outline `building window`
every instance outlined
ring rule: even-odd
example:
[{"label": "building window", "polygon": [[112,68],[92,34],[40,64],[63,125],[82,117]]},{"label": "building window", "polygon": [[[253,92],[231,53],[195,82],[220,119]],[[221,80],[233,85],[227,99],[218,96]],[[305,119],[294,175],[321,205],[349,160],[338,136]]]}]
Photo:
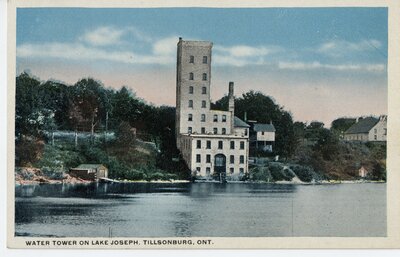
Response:
[{"label": "building window", "polygon": [[230,168],[230,173],[233,174],[234,172],[234,168]]},{"label": "building window", "polygon": [[248,129],[245,129],[245,136],[249,135],[248,134]]},{"label": "building window", "polygon": [[244,156],[242,155],[240,155],[240,164],[243,164],[244,162]]},{"label": "building window", "polygon": [[225,135],[226,133],[226,128],[222,128],[222,134]]},{"label": "building window", "polygon": [[375,135],[377,133],[377,129],[375,127],[374,131]]},{"label": "building window", "polygon": [[203,56],[203,64],[207,64],[207,56]]},{"label": "building window", "polygon": [[201,107],[204,108],[206,108],[206,101],[204,100],[203,99]]},{"label": "building window", "polygon": [[202,94],[207,94],[207,88],[206,87],[202,87]]},{"label": "building window", "polygon": [[210,176],[211,171],[210,167],[206,167],[206,175],[209,176]]},{"label": "building window", "polygon": [[260,133],[262,134],[263,135],[264,135],[264,131]]},{"label": "building window", "polygon": [[206,115],[205,114],[201,114],[201,122],[205,122],[206,120]]},{"label": "building window", "polygon": [[384,135],[387,135],[387,130],[388,129],[384,128]]},{"label": "building window", "polygon": [[196,162],[199,163],[201,162],[201,155],[200,154],[196,154]]},{"label": "building window", "polygon": [[213,117],[213,121],[216,122],[218,122],[218,115],[215,114]]},{"label": "building window", "polygon": [[202,74],[202,79],[203,81],[207,81],[207,74],[205,73]]},{"label": "building window", "polygon": [[188,133],[191,134],[192,132],[192,127],[188,127]]},{"label": "building window", "polygon": [[233,164],[234,164],[234,155],[230,155],[230,163]]},{"label": "building window", "polygon": [[374,140],[377,140],[377,135],[374,135]]},{"label": "building window", "polygon": [[194,74],[193,73],[189,73],[189,80],[194,80]]},{"label": "building window", "polygon": [[197,149],[200,149],[201,147],[201,140],[197,140],[196,145]]},{"label": "building window", "polygon": [[226,117],[227,119],[226,115],[222,115],[222,122],[226,122]]},{"label": "building window", "polygon": [[206,142],[206,149],[211,149],[211,142],[212,141],[208,140]]},{"label": "building window", "polygon": [[244,149],[245,147],[245,142],[241,141],[240,144],[240,149]]},{"label": "building window", "polygon": [[202,172],[201,171],[201,168],[200,167],[196,167],[197,174],[198,173]]},{"label": "building window", "polygon": [[205,127],[202,127],[201,129],[201,133],[204,134],[206,133]]},{"label": "building window", "polygon": [[192,114],[188,114],[188,121],[192,121],[193,119],[193,115]]},{"label": "building window", "polygon": [[190,56],[189,64],[190,63],[194,63],[194,56]]},{"label": "building window", "polygon": [[211,163],[211,156],[212,155],[208,154],[206,156],[206,163]]},{"label": "building window", "polygon": [[223,149],[223,141],[218,141],[218,149]]},{"label": "building window", "polygon": [[193,100],[189,100],[188,103],[188,107],[193,108]]},{"label": "building window", "polygon": [[218,134],[218,129],[217,128],[213,128],[213,132],[214,134]]},{"label": "building window", "polygon": [[230,149],[235,149],[235,143],[236,142],[232,141],[230,143]]},{"label": "building window", "polygon": [[244,168],[240,168],[239,171],[240,169],[240,175],[243,175],[244,173]]},{"label": "building window", "polygon": [[194,90],[193,86],[189,86],[189,94],[193,94]]}]

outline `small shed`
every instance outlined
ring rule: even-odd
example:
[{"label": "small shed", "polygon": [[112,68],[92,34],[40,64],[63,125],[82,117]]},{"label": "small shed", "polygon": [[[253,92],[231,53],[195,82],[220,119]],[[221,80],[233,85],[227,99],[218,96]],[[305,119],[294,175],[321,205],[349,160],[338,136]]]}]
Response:
[{"label": "small shed", "polygon": [[360,177],[365,178],[368,174],[368,170],[363,166],[358,170],[359,176]]},{"label": "small shed", "polygon": [[100,179],[101,178],[108,178],[108,170],[104,165],[100,164],[82,164],[75,168],[70,168],[69,173],[72,176],[87,180],[91,180],[96,181]]}]

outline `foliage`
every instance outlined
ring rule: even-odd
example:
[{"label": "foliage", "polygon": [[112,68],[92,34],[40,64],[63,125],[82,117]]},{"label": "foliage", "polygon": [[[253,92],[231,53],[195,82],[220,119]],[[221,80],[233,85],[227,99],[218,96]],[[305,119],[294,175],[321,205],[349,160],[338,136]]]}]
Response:
[{"label": "foliage", "polygon": [[[281,155],[285,157],[291,156],[296,148],[297,142],[294,132],[294,126],[291,114],[289,112],[285,111],[283,107],[278,105],[271,97],[267,96],[260,92],[256,92],[251,90],[251,91],[245,93],[240,97],[235,99],[235,115],[243,119],[246,114],[248,120],[254,120],[260,123],[268,123],[272,121],[276,129],[275,147],[274,148],[275,154]],[[213,104],[212,107],[218,109],[227,110],[228,106],[228,97],[224,96]]]}]

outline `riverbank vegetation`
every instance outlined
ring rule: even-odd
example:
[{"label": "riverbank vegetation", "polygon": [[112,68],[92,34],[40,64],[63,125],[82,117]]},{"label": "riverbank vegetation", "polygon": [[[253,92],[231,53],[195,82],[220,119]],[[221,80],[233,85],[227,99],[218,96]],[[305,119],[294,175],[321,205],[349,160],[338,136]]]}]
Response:
[{"label": "riverbank vegetation", "polygon": [[[114,179],[129,180],[157,180],[190,179],[188,169],[176,147],[175,130],[175,108],[168,106],[155,106],[141,99],[125,87],[118,90],[105,87],[102,83],[90,78],[81,79],[73,85],[52,81],[43,81],[23,72],[16,79],[15,154],[15,161],[17,172],[24,173],[21,167],[39,169],[50,178],[64,178],[69,169],[83,163],[101,163],[109,169],[109,177]],[[343,132],[356,121],[350,118],[340,118],[331,123],[331,128],[325,128],[323,123],[316,121],[309,124],[293,121],[291,113],[276,103],[274,99],[259,92],[249,91],[235,99],[235,113],[238,117],[265,123],[272,121],[276,129],[276,140],[273,153],[251,152],[252,156],[269,160],[264,164],[250,165],[250,174],[243,179],[269,182],[298,180],[304,182],[333,179],[338,180],[349,180],[358,179],[358,170],[362,167],[369,171],[367,179],[386,180],[386,143],[351,143],[342,141]],[[226,109],[228,101],[226,95],[212,104],[214,109]],[[278,154],[279,162],[272,161]],[[65,135],[61,137],[61,130]]]}]

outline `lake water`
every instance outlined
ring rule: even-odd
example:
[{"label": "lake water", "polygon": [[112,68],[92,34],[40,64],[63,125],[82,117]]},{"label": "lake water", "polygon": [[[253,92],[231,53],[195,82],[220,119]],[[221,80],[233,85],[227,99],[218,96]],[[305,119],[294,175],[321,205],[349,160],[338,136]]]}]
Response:
[{"label": "lake water", "polygon": [[341,237],[386,236],[386,184],[299,185],[255,184],[184,183],[178,184],[158,183],[121,183],[117,184],[57,185],[16,186],[15,219],[16,236],[94,237],[187,237],[194,236],[217,237],[260,237],[291,236],[337,236]]}]

